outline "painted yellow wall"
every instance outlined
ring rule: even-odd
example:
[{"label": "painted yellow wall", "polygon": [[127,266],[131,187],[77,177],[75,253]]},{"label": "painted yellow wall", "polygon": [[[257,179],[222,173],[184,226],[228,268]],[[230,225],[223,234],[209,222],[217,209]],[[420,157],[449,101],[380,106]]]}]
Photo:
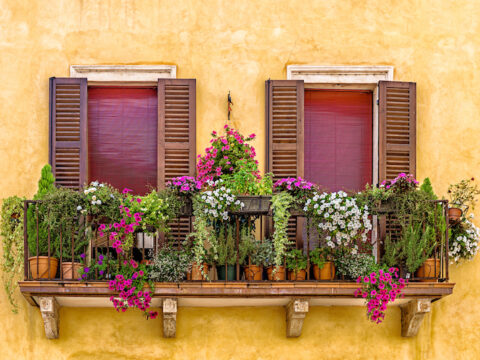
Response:
[{"label": "painted yellow wall", "polygon": [[[226,95],[230,89],[234,103],[233,123],[244,132],[259,134],[256,143],[260,160],[264,160],[264,80],[285,79],[287,64],[339,65],[391,65],[395,67],[395,80],[417,81],[418,105],[418,178],[430,177],[438,193],[444,193],[448,184],[466,177],[479,176],[480,154],[478,150],[480,101],[480,1],[448,1],[396,0],[371,1],[345,0],[339,1],[235,0],[199,1],[68,0],[62,1],[0,0],[0,198],[15,194],[31,196],[35,191],[39,171],[48,159],[48,77],[68,75],[71,64],[176,64],[179,78],[197,78],[197,126],[198,152],[206,146],[210,130],[221,128],[225,121]],[[400,338],[400,311],[396,308],[390,311],[384,324],[377,326],[367,323],[363,308],[314,308],[307,316],[302,338],[286,340],[284,314],[282,308],[252,308],[214,309],[180,308],[178,318],[177,339],[161,339],[161,321],[145,321],[136,313],[117,314],[111,309],[61,309],[60,340],[45,340],[39,309],[28,306],[19,295],[22,307],[18,316],[9,312],[3,291],[0,295],[0,359],[108,359],[210,358],[255,359],[327,358],[332,359],[480,359],[480,257],[471,263],[451,268],[451,280],[457,284],[453,295],[435,304],[416,339]]]}]

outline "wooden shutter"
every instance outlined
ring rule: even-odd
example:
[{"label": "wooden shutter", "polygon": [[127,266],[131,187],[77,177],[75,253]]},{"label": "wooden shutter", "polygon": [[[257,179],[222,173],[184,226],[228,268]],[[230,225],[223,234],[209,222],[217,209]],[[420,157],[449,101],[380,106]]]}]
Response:
[{"label": "wooden shutter", "polygon": [[[266,83],[266,132],[267,136],[266,143],[266,172],[273,172],[275,181],[280,178],[289,177],[304,177],[304,84],[303,80],[268,80]],[[303,248],[302,230],[303,226],[301,218],[291,218],[287,230],[290,239],[296,242],[298,248]]]},{"label": "wooden shutter", "polygon": [[379,81],[379,182],[393,179],[400,173],[404,173],[416,175],[416,83],[411,82],[389,81]]},{"label": "wooden shutter", "polygon": [[79,190],[87,180],[87,78],[58,78],[52,77],[50,80],[50,145],[49,160],[56,179],[56,185]]},{"label": "wooden shutter", "polygon": [[196,146],[196,79],[158,79],[158,174],[157,179],[159,188],[165,188],[165,182],[175,177],[187,175],[195,177]]},{"label": "wooden shutter", "polygon": [[[196,79],[158,79],[158,86],[158,177],[158,188],[165,188],[165,182],[180,176],[195,176],[196,164]],[[179,219],[175,219],[169,224],[171,229],[170,240],[179,245],[191,231],[191,217],[180,217]]]}]

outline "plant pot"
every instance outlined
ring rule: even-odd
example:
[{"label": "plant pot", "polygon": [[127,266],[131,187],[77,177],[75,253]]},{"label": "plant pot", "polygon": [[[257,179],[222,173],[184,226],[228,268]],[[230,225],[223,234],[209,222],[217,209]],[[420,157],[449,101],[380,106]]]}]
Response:
[{"label": "plant pot", "polygon": [[[218,280],[223,280],[232,281],[236,280],[236,265],[230,265],[226,266],[222,265],[224,266],[217,266],[217,272]],[[225,275],[226,273],[227,272],[227,276]],[[227,271],[226,270],[227,267]]]},{"label": "plant pot", "polygon": [[262,280],[263,271],[263,267],[262,266],[254,265],[248,265],[244,267],[245,275],[246,280],[251,281],[253,280],[258,281]]},{"label": "plant pot", "polygon": [[288,279],[292,281],[301,281],[305,280],[306,276],[306,270],[300,270],[292,271],[292,270],[288,272]]},{"label": "plant pot", "polygon": [[[33,279],[54,279],[56,275],[58,266],[58,259],[53,257],[43,256],[36,256],[28,258],[29,262],[30,272]],[[48,270],[50,266],[50,271]]]},{"label": "plant pot", "polygon": [[277,272],[273,273],[274,266],[269,266],[267,269],[267,274],[268,280],[273,281],[283,281],[286,279],[285,274],[285,267],[283,266],[276,266],[276,271]]},{"label": "plant pot", "polygon": [[325,262],[323,267],[320,269],[318,265],[313,265],[313,274],[315,279],[318,280],[333,280],[335,276],[335,267],[333,262],[332,261],[329,261]]},{"label": "plant pot", "polygon": [[440,259],[429,258],[423,263],[417,271],[415,275],[418,278],[431,278],[429,279],[419,279],[419,281],[424,282],[431,282],[438,281],[438,280],[440,273]]},{"label": "plant pot", "polygon": [[72,275],[72,262],[63,262],[61,266],[63,280],[78,280],[81,276],[79,272],[79,270],[83,268],[84,266],[82,263],[78,262],[73,262],[73,278]]},{"label": "plant pot", "polygon": [[202,270],[201,270],[203,267],[203,273],[207,275],[209,266],[207,263],[203,263],[202,266],[197,265],[197,263],[193,263],[191,271],[187,274],[187,280],[195,280],[193,281],[205,280],[207,279],[205,275],[202,274]]},{"label": "plant pot", "polygon": [[460,221],[463,212],[460,208],[450,207],[449,206],[448,211],[449,220],[451,223],[455,223],[459,221]]},{"label": "plant pot", "polygon": [[234,212],[247,214],[252,213],[258,214],[261,213],[267,214],[270,208],[271,196],[249,196],[237,196],[237,200],[240,200],[244,205],[244,207]]},{"label": "plant pot", "polygon": [[139,263],[146,265],[152,265],[153,263],[153,261],[152,260],[144,259]]}]

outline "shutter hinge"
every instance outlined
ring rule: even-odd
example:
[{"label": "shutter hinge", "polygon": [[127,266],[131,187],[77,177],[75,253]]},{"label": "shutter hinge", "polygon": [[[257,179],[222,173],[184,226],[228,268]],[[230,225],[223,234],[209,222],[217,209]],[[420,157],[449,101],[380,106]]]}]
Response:
[{"label": "shutter hinge", "polygon": [[379,105],[379,99],[376,100],[377,105]]}]

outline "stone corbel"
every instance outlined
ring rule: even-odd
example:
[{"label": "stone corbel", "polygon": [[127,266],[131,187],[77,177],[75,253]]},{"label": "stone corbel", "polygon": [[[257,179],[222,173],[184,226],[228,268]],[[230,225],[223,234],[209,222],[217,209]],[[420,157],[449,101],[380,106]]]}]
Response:
[{"label": "stone corbel", "polygon": [[402,336],[405,337],[412,337],[416,336],[422,323],[425,314],[431,311],[431,299],[417,299],[409,301],[407,304],[401,306],[401,314]]},{"label": "stone corbel", "polygon": [[309,309],[309,304],[308,300],[304,299],[292,299],[286,307],[286,322],[287,324],[286,329],[286,333],[287,337],[300,337],[302,329],[304,320]]},{"label": "stone corbel", "polygon": [[178,300],[174,298],[168,298],[163,300],[162,308],[163,326],[163,338],[175,338],[176,334],[176,320]]},{"label": "stone corbel", "polygon": [[47,339],[57,339],[59,336],[59,309],[60,307],[55,297],[39,297],[39,305],[43,320],[44,324],[45,332]]}]

